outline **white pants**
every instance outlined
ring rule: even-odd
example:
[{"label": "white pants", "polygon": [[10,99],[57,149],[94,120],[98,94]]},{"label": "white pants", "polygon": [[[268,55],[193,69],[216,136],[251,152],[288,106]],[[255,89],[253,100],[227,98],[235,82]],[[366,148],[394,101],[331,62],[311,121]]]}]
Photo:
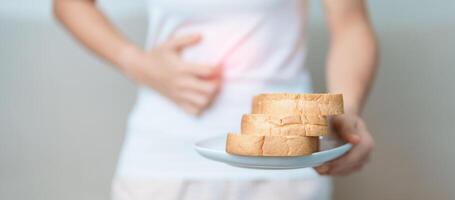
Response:
[{"label": "white pants", "polygon": [[114,179],[112,187],[112,200],[326,200],[331,199],[331,179],[326,177],[319,177],[314,179],[284,180],[258,180],[250,181],[234,180],[230,181],[226,180],[159,180],[131,179],[118,177]]}]

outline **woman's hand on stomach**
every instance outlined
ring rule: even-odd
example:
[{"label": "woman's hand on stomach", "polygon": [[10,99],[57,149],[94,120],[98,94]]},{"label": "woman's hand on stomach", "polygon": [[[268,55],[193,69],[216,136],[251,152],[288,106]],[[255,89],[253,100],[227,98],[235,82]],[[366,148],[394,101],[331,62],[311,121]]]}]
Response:
[{"label": "woman's hand on stomach", "polygon": [[140,51],[135,50],[128,59],[126,63],[127,65],[125,72],[128,77],[139,84],[144,85],[156,91],[170,100],[185,111],[194,115],[198,115],[208,108],[215,97],[220,87],[221,79],[221,71],[219,66],[213,65],[192,63],[185,61],[181,58],[180,52],[186,48],[190,47],[199,43],[202,37],[197,34],[183,36],[172,38],[156,46],[148,52]]}]

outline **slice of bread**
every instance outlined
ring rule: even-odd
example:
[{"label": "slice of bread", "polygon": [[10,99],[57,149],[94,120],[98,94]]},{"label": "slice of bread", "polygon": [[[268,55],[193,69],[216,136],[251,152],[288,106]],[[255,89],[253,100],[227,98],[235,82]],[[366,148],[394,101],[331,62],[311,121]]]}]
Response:
[{"label": "slice of bread", "polygon": [[242,116],[241,125],[241,134],[252,135],[290,136],[294,135],[301,136],[323,136],[328,134],[327,118],[323,116],[317,115],[298,115],[282,117],[264,114],[246,114]]},{"label": "slice of bread", "polygon": [[272,94],[261,94],[253,97],[252,108],[252,114],[268,114],[280,116],[299,115],[303,114],[322,115],[336,115],[344,113],[343,104],[343,99],[342,94],[299,94],[277,93]]},{"label": "slice of bread", "polygon": [[286,136],[271,136],[249,135],[244,135],[229,133],[227,137],[226,144],[226,152],[237,155],[250,156],[298,156],[311,155],[313,152],[317,152],[319,149],[319,137]]}]

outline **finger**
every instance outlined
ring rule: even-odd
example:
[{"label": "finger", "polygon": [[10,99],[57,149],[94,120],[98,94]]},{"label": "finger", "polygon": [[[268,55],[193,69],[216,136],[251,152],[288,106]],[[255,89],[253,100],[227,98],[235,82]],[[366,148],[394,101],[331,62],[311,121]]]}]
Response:
[{"label": "finger", "polygon": [[356,165],[352,168],[353,170],[354,171],[358,171],[362,170],[365,165],[365,163],[360,163]]},{"label": "finger", "polygon": [[357,144],[360,142],[361,138],[357,133],[359,132],[358,130],[351,128],[342,127],[338,127],[333,131],[335,131],[335,135],[336,135],[341,139],[349,143],[353,144]]},{"label": "finger", "polygon": [[331,167],[329,173],[339,173],[347,170],[351,168],[360,162],[361,160],[360,156],[356,152],[352,152],[338,159],[331,162],[330,161]]},{"label": "finger", "polygon": [[314,168],[318,174],[322,175],[326,175],[329,171],[330,170],[330,166],[328,164],[325,164],[315,167]]},{"label": "finger", "polygon": [[212,78],[221,77],[221,71],[219,66],[215,65],[196,64],[192,63],[182,62],[179,65],[179,66],[183,73],[194,75],[199,77],[208,78]]},{"label": "finger", "polygon": [[354,119],[342,116],[336,117],[338,116],[333,116],[335,117],[330,118],[331,122],[332,131],[334,131],[337,136],[343,140],[349,143],[353,144],[357,144],[359,143],[361,138],[358,134],[359,133],[359,129],[362,124]]},{"label": "finger", "polygon": [[193,105],[189,103],[181,102],[179,103],[178,104],[179,108],[180,107],[186,112],[192,115],[198,115],[200,114],[200,110]]},{"label": "finger", "polygon": [[202,94],[208,96],[206,97],[211,97],[215,94],[216,94],[220,87],[220,81],[217,79],[211,79],[207,80],[194,77],[187,77],[180,82],[180,89],[183,90],[188,90],[197,92],[202,93]]},{"label": "finger", "polygon": [[184,103],[189,104],[194,107],[198,110],[197,113],[199,113],[206,107],[209,102],[209,98],[205,95],[192,91],[184,91],[180,93],[180,97]]},{"label": "finger", "polygon": [[179,51],[183,50],[183,49],[197,44],[201,41],[202,37],[200,34],[192,34],[183,36],[176,37],[171,39],[167,44],[170,48],[174,50]]},{"label": "finger", "polygon": [[222,77],[223,69],[223,64],[217,64],[215,65],[214,66],[214,75],[218,77]]},{"label": "finger", "polygon": [[370,155],[370,150],[368,147],[368,142],[354,146],[353,149],[346,154],[339,158],[329,162],[325,164],[323,169],[320,167],[315,168],[318,173],[322,175],[329,175],[340,176],[347,175],[355,171],[360,169],[369,159]]},{"label": "finger", "polygon": [[369,153],[363,146],[359,145],[357,146],[356,146],[350,151],[345,155],[335,160],[330,162],[331,169],[330,169],[329,173],[332,174],[342,173],[348,171],[356,165],[363,162],[366,156],[367,157]]},{"label": "finger", "polygon": [[353,144],[357,144],[359,143],[361,138],[360,137],[359,135],[351,133],[347,133],[349,134],[341,134],[342,139],[343,139],[347,142]]},{"label": "finger", "polygon": [[341,157],[335,160],[330,162],[332,168],[329,173],[335,173],[349,170],[350,169],[355,168],[355,166],[360,164],[363,165],[367,163],[369,161],[372,149],[372,142],[369,138],[364,138],[360,144],[354,146],[348,153]]}]

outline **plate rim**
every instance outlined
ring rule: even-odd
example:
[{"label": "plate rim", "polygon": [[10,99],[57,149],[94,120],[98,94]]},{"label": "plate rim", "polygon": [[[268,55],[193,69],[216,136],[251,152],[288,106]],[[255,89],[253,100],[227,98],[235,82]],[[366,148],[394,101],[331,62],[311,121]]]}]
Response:
[{"label": "plate rim", "polygon": [[202,150],[208,151],[212,153],[221,153],[225,155],[233,157],[250,158],[259,158],[263,159],[272,158],[296,158],[294,159],[303,158],[307,158],[320,155],[329,154],[334,151],[347,148],[345,153],[342,154],[344,154],[348,152],[352,148],[352,144],[348,143],[345,143],[333,148],[328,149],[323,151],[316,152],[310,155],[304,156],[246,156],[230,154],[225,151],[220,152],[220,151],[201,146],[200,143],[207,142],[207,141],[217,139],[223,137],[225,138],[227,136],[214,136],[212,137],[200,140],[194,143],[193,142],[193,147],[197,152],[203,156],[200,151],[200,150],[204,149]]}]

